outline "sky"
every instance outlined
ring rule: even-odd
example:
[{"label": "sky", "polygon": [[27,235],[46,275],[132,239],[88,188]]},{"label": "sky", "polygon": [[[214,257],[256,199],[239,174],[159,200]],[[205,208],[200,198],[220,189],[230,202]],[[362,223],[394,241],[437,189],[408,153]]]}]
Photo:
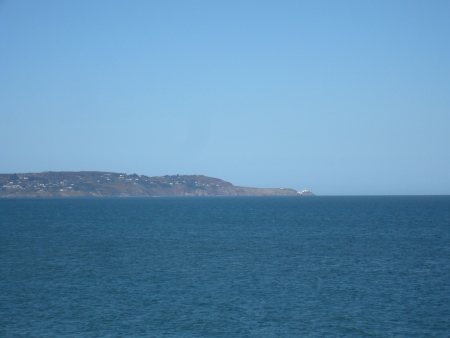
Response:
[{"label": "sky", "polygon": [[116,1],[0,0],[0,173],[17,173],[52,171],[106,171],[145,175],[200,174],[223,179],[237,185],[257,187],[286,187],[301,190],[306,188],[319,195],[385,195],[450,194],[450,1],[380,0],[355,1],[219,0]]}]

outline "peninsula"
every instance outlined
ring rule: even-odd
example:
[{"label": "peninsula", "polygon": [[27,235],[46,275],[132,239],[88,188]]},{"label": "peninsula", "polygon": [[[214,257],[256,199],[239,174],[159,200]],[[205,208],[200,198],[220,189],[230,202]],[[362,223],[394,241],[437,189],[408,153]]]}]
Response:
[{"label": "peninsula", "polygon": [[222,180],[201,175],[170,175],[150,177],[144,175],[90,171],[83,171],[79,172],[53,172],[10,174],[0,174],[0,198],[41,197],[132,197],[169,196],[308,196],[315,195],[306,190],[299,192],[293,189],[283,188],[254,188],[237,186]]}]

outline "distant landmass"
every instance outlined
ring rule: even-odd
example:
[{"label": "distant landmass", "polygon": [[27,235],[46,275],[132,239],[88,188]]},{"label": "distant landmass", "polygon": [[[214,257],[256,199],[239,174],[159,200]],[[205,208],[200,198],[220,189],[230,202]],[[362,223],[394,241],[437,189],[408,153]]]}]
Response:
[{"label": "distant landmass", "polygon": [[220,179],[199,175],[170,175],[151,177],[143,175],[106,172],[83,171],[81,172],[53,172],[10,174],[0,174],[0,197],[16,198],[23,197],[137,197],[164,196],[310,196],[315,195],[306,189],[300,192],[293,189],[283,188],[256,188],[236,186]]}]

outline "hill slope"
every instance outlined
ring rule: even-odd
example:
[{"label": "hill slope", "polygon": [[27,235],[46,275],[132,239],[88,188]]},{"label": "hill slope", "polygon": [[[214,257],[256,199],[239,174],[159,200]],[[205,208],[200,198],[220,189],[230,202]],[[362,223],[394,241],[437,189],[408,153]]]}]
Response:
[{"label": "hill slope", "polygon": [[235,186],[228,182],[218,179],[200,175],[180,175],[148,177],[143,175],[103,172],[44,172],[42,173],[5,174],[0,174],[0,197],[80,197],[84,196],[109,197],[167,196],[298,196],[303,195],[292,189],[276,188],[252,188]]}]

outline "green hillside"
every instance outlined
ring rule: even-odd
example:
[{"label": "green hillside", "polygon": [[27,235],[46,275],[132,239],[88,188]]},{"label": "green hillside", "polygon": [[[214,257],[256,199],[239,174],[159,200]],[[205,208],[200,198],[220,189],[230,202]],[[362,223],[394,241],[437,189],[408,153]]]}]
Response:
[{"label": "green hillside", "polygon": [[275,188],[254,188],[235,186],[228,182],[218,179],[200,175],[171,175],[151,177],[143,175],[106,172],[44,172],[40,173],[0,174],[0,197],[81,197],[85,196],[102,197],[177,196],[301,196],[302,194],[293,189]]}]

